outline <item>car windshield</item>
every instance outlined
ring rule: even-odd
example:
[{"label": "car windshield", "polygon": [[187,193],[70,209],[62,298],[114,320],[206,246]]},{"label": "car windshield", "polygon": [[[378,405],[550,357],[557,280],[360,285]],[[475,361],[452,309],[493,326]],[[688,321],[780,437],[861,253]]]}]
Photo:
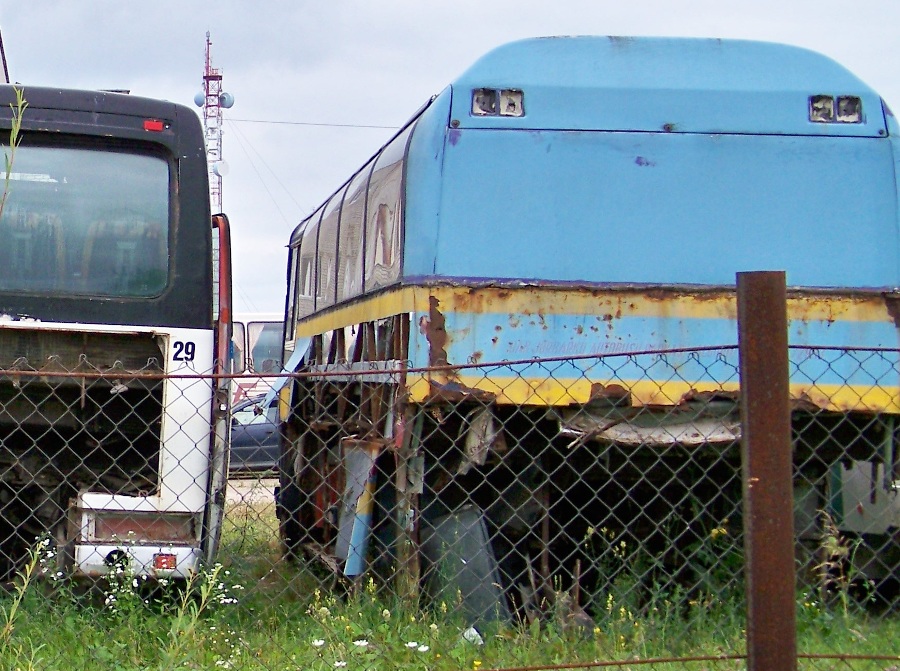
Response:
[{"label": "car windshield", "polygon": [[261,403],[263,399],[258,400],[237,408],[232,412],[232,421],[238,424],[246,425],[270,422],[275,422],[277,415],[277,403],[272,403],[266,412],[262,412]]}]

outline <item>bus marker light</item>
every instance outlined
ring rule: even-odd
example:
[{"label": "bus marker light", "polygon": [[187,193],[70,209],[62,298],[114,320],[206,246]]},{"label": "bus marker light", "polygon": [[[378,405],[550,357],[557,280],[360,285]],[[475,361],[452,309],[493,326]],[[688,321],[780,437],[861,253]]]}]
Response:
[{"label": "bus marker light", "polygon": [[145,119],[143,125],[144,130],[149,131],[156,132],[160,132],[164,130],[164,125],[163,121],[155,119]]},{"label": "bus marker light", "polygon": [[834,121],[834,97],[826,95],[809,96],[809,118],[810,122],[826,123]]},{"label": "bus marker light", "polygon": [[519,117],[524,116],[524,96],[522,90],[500,90],[500,97],[499,112],[501,116],[506,116]]},{"label": "bus marker light", "polygon": [[499,89],[482,88],[472,90],[472,114],[476,116],[495,116],[520,117],[524,116],[524,95],[522,91],[517,89]]},{"label": "bus marker light", "polygon": [[497,115],[497,92],[493,89],[482,88],[473,90],[472,97],[472,114],[478,116],[490,116]]},{"label": "bus marker light", "polygon": [[153,556],[153,569],[157,571],[171,571],[175,570],[177,563],[177,555],[166,553],[158,553]]},{"label": "bus marker light", "polygon": [[862,105],[860,97],[850,96],[839,96],[837,99],[836,119],[840,122],[849,123],[861,123],[862,119]]}]

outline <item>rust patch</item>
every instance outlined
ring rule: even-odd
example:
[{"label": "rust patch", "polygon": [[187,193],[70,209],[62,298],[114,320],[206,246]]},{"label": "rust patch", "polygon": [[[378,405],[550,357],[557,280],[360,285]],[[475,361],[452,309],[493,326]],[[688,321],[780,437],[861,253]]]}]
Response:
[{"label": "rust patch", "polygon": [[433,366],[448,365],[448,356],[446,351],[447,335],[444,315],[440,312],[439,307],[440,301],[434,296],[429,296],[429,320],[425,327],[425,336],[429,343],[429,365]]},{"label": "rust patch", "polygon": [[900,295],[894,294],[884,294],[884,299],[886,308],[896,328],[900,328]]},{"label": "rust patch", "polygon": [[605,385],[601,383],[592,383],[590,393],[590,400],[603,399],[608,399],[621,400],[630,399],[630,392],[622,386],[618,384]]},{"label": "rust patch", "polygon": [[469,358],[469,363],[476,364],[480,362],[483,357],[483,351],[475,351]]},{"label": "rust patch", "polygon": [[447,403],[456,404],[467,401],[476,401],[482,404],[493,402],[497,397],[494,393],[475,388],[468,387],[456,382],[450,382],[443,384],[432,380],[430,383],[430,390],[426,403]]},{"label": "rust patch", "polygon": [[716,390],[714,391],[697,391],[693,389],[683,394],[677,405],[680,405],[687,402],[695,401],[707,403],[720,400],[726,400],[731,401],[737,404],[740,399],[739,392],[735,391]]}]

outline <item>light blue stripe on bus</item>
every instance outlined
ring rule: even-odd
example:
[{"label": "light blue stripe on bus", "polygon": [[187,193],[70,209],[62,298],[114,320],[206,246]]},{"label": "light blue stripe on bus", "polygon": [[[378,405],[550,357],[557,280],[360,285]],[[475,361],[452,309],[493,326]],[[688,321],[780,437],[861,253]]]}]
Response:
[{"label": "light blue stripe on bus", "polygon": [[[679,319],[626,317],[605,321],[592,315],[547,315],[543,317],[489,313],[445,313],[447,361],[452,364],[481,363],[540,358],[606,355],[696,347],[732,346],[721,351],[628,357],[610,356],[600,362],[594,359],[521,365],[492,371],[491,377],[513,375],[564,378],[613,376],[624,380],[668,378],[674,376],[687,381],[738,382],[737,321],[725,319]],[[845,352],[827,348],[897,348],[897,331],[892,324],[881,322],[851,322],[791,321],[789,344],[816,349],[791,349],[791,382],[836,385],[896,386],[898,377],[898,352],[861,351]],[[427,340],[417,336],[410,351],[413,366],[427,366],[430,360]],[[427,314],[416,314],[416,323]]]}]

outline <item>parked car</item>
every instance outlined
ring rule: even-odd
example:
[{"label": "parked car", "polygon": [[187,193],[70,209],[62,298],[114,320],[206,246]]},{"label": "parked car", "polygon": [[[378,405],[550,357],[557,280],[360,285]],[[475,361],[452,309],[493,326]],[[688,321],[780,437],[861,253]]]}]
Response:
[{"label": "parked car", "polygon": [[273,400],[267,408],[263,408],[264,396],[257,396],[238,403],[232,410],[231,433],[231,450],[229,466],[229,477],[239,477],[277,471],[279,455],[279,440],[277,399]]}]

